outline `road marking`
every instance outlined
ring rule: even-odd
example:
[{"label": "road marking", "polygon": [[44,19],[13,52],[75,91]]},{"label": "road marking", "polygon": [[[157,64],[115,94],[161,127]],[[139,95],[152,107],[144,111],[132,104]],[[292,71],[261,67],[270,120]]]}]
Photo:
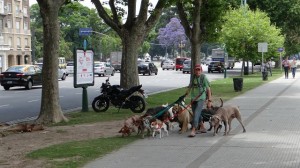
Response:
[{"label": "road marking", "polygon": [[29,103],[39,101],[41,99],[35,99],[37,100],[32,100],[28,101]]},{"label": "road marking", "polygon": [[4,105],[0,105],[0,109],[2,107],[6,107],[10,105],[8,104]]}]

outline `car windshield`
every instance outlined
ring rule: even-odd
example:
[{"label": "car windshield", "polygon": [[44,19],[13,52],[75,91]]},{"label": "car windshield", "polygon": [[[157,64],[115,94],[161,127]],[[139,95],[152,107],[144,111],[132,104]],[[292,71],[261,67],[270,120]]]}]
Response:
[{"label": "car windshield", "polygon": [[94,67],[100,67],[105,65],[102,63],[95,63]]},{"label": "car windshield", "polygon": [[189,65],[191,61],[190,60],[186,60],[185,62],[184,60],[184,64]]},{"label": "car windshield", "polygon": [[10,72],[23,72],[25,68],[25,66],[13,66],[11,67],[10,67],[5,71]]}]

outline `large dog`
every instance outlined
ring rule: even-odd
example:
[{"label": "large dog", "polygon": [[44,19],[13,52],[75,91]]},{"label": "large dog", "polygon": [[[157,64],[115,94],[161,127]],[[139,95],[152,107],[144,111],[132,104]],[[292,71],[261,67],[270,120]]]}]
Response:
[{"label": "large dog", "polygon": [[[202,114],[202,121],[205,122],[209,122],[211,117],[212,116],[217,113],[215,112],[221,107],[223,107],[223,101],[220,97],[221,105],[219,107],[215,106],[211,106],[211,108],[208,108],[202,109],[201,116]],[[220,124],[217,129],[217,134],[218,132],[222,127],[222,125]],[[213,128],[210,122],[210,129],[209,127],[208,131],[211,131],[212,127]],[[199,128],[200,130],[200,125]]]},{"label": "large dog", "polygon": [[192,110],[190,106],[186,107],[184,103],[185,102],[181,102],[181,104],[174,104],[174,106],[172,108],[172,112],[173,112],[175,117],[173,118],[178,121],[180,129],[179,133],[183,133],[187,132],[189,123],[191,123],[193,118],[193,114]]},{"label": "large dog", "polygon": [[225,126],[225,129],[224,136],[228,135],[231,130],[231,121],[235,118],[238,120],[241,125],[243,129],[243,132],[246,132],[246,130],[244,126],[242,121],[240,112],[238,107],[229,105],[227,106],[221,107],[215,112],[217,113],[213,115],[210,120],[211,125],[214,127],[214,137],[217,133],[217,129],[222,122],[223,122]]}]

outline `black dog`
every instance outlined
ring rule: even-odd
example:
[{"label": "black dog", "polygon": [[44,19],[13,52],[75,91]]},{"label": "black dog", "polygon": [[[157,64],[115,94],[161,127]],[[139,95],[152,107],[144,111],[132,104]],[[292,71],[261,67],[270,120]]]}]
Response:
[{"label": "black dog", "polygon": [[[215,114],[217,110],[221,107],[223,107],[223,101],[220,97],[221,103],[222,104],[218,107],[213,107],[213,106],[210,108],[203,109],[201,113],[203,123],[204,122],[210,122],[210,117]],[[220,124],[217,130],[217,132],[222,128],[222,124],[221,126]],[[211,131],[212,127],[212,126],[210,123],[210,129],[209,127],[208,131]],[[200,125],[198,128],[199,130]]]}]

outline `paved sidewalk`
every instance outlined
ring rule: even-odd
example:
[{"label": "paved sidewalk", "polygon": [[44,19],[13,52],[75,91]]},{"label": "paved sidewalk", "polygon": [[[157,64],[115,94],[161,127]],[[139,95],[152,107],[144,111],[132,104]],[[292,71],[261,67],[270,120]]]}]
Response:
[{"label": "paved sidewalk", "polygon": [[169,136],[161,139],[145,138],[138,141],[110,154],[91,162],[83,167],[88,168],[186,168],[265,168],[300,168],[300,112],[299,108],[300,104],[300,80],[298,76],[294,79],[285,79],[282,77],[276,80],[263,85],[231,100],[224,104],[233,104],[239,106],[242,114],[242,118],[244,122],[247,132],[243,134],[241,127],[235,118],[232,123],[232,133],[227,137],[220,135],[213,137],[211,132],[203,134],[198,134],[193,138],[188,138],[188,133],[181,135],[176,132],[172,132]]}]

